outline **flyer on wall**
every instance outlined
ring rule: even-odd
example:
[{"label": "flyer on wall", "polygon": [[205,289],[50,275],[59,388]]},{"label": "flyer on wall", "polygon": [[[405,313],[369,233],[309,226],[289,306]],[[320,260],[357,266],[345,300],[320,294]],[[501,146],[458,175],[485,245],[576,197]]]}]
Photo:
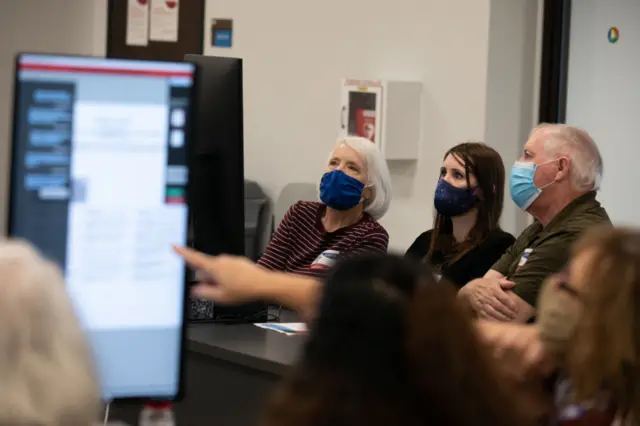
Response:
[{"label": "flyer on wall", "polygon": [[126,45],[133,46],[147,46],[149,39],[149,0],[128,0],[127,11],[126,38]]},{"label": "flyer on wall", "polygon": [[149,38],[151,41],[174,42],[178,42],[179,12],[179,0],[150,0],[150,21]]}]

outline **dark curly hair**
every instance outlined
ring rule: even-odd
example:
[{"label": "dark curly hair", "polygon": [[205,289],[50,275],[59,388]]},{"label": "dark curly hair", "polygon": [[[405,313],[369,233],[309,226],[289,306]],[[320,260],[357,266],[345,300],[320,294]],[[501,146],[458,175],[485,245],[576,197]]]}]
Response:
[{"label": "dark curly hair", "polygon": [[365,426],[390,425],[522,426],[528,423],[498,375],[489,355],[479,341],[471,320],[457,303],[453,286],[442,282],[436,283],[428,267],[392,255],[368,255],[347,260],[337,265],[327,278],[317,317],[310,327],[310,335],[300,362],[274,395],[261,424],[265,426]]}]

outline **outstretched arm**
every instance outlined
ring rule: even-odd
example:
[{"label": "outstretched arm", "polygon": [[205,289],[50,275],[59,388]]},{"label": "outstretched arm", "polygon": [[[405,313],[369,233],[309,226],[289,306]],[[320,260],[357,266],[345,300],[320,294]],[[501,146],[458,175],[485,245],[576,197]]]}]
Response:
[{"label": "outstretched arm", "polygon": [[321,283],[315,278],[287,273],[271,272],[269,278],[259,286],[259,299],[271,301],[295,310],[302,316],[305,321],[309,321],[314,317],[318,302]]},{"label": "outstretched arm", "polygon": [[305,318],[309,319],[313,317],[320,291],[321,282],[313,278],[281,272],[271,271],[257,265],[246,258],[226,255],[212,256],[184,247],[176,247],[175,251],[193,268],[199,271],[205,278],[192,290],[195,297],[203,298],[221,303],[233,304],[257,300],[264,300],[278,303],[297,311]]}]

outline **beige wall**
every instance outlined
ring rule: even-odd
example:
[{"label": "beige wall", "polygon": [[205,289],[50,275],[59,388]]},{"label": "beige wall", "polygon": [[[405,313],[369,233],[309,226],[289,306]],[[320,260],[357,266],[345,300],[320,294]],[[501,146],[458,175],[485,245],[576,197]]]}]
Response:
[{"label": "beige wall", "polygon": [[[205,19],[205,54],[243,57],[245,61],[245,156],[246,176],[261,183],[273,198],[287,182],[318,182],[328,152],[337,134],[340,95],[339,87],[342,77],[414,80],[423,82],[422,135],[419,161],[391,163],[396,196],[391,209],[383,221],[391,236],[391,248],[404,250],[419,232],[430,227],[433,213],[432,196],[442,155],[451,145],[471,139],[485,140],[500,151],[508,168],[516,157],[534,120],[537,103],[537,77],[540,0],[349,0],[328,0],[312,3],[295,0],[274,0],[270,2],[247,0],[208,0]],[[7,1],[8,7],[0,17],[2,41],[0,54],[0,198],[6,200],[12,65],[12,54],[23,50],[103,55],[106,43],[106,0]],[[234,18],[234,45],[232,49],[210,48],[210,18]],[[503,226],[515,234],[524,226],[525,218],[509,200],[507,188]],[[3,202],[0,212],[4,218],[5,206]]]},{"label": "beige wall", "polygon": [[[327,0],[311,4],[294,0],[259,2],[244,0],[208,0],[204,27],[215,18],[234,18],[234,45],[232,49],[211,48],[208,31],[205,42],[206,54],[237,56],[245,59],[245,154],[246,176],[264,185],[269,194],[274,198],[286,183],[294,181],[317,182],[328,152],[337,134],[340,79],[344,77],[413,80],[422,82],[424,86],[421,152],[418,163],[391,163],[395,195],[390,212],[382,221],[391,235],[391,248],[404,250],[420,232],[431,226],[433,211],[433,193],[442,156],[453,144],[471,139],[485,140],[502,154],[507,168],[515,160],[533,121],[538,0],[349,0]],[[520,232],[526,219],[510,201],[507,188],[503,225],[509,232]]]},{"label": "beige wall", "polygon": [[[523,146],[533,125],[537,122],[538,111],[540,55],[542,14],[543,1],[529,0],[492,0],[491,9],[489,43],[489,69],[487,83],[487,94],[485,140],[501,152],[508,173],[511,164],[521,155]],[[510,199],[509,190],[507,181],[502,222],[504,228],[512,232],[519,233],[528,223],[530,216],[520,211]]]}]

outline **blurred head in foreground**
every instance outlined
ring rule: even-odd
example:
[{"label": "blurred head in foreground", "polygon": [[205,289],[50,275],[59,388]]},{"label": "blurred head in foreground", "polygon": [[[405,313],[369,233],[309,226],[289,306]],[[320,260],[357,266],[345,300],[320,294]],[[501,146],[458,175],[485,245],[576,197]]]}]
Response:
[{"label": "blurred head in foreground", "polygon": [[405,426],[429,424],[484,425],[503,426],[527,423],[520,414],[484,348],[480,343],[470,320],[463,309],[457,304],[453,287],[444,283],[436,283],[428,268],[394,256],[374,255],[345,260],[337,266],[327,278],[316,321],[311,326],[310,335],[301,360],[273,398],[262,423],[266,426],[358,425],[369,426],[396,424]]},{"label": "blurred head in foreground", "polygon": [[55,265],[41,257],[33,248],[23,242],[3,241],[0,245],[0,425],[75,426],[87,426],[97,419],[100,408],[100,391],[93,364],[92,355],[66,293],[61,273]]},{"label": "blurred head in foreground", "polygon": [[614,402],[621,417],[637,419],[640,415],[640,281],[640,231],[607,227],[589,232],[577,244],[566,270],[547,279],[540,296],[537,323],[545,350],[555,357],[558,364],[566,373],[573,387],[576,400],[584,401],[596,398],[604,393]]}]

